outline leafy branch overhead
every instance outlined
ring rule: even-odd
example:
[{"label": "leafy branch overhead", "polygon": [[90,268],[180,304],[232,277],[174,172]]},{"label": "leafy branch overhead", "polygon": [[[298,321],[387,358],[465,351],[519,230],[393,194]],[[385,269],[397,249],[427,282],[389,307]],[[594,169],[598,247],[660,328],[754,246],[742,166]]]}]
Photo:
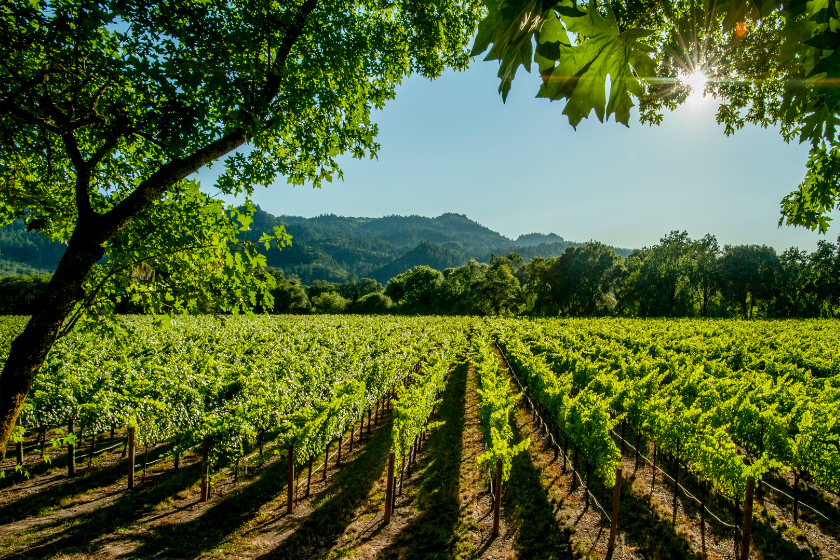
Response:
[{"label": "leafy branch overhead", "polygon": [[629,126],[631,108],[638,104],[641,123],[660,124],[666,109],[673,110],[691,94],[688,76],[700,75],[704,94],[711,94],[719,100],[717,120],[730,135],[749,123],[765,127],[777,125],[786,141],[797,139],[812,146],[805,181],[781,203],[781,224],[802,226],[825,233],[831,220],[829,213],[840,208],[840,157],[837,133],[840,91],[840,4],[820,0],[809,2],[798,0],[704,0],[663,4],[654,0],[589,2],[586,6],[566,0],[486,0],[487,15],[480,23],[471,54],[487,53],[484,60],[499,60],[500,93],[506,101],[519,66],[531,71],[532,62],[538,66],[542,80],[536,97],[565,101],[563,112],[574,128],[594,111],[601,122],[613,115],[616,121]]}]

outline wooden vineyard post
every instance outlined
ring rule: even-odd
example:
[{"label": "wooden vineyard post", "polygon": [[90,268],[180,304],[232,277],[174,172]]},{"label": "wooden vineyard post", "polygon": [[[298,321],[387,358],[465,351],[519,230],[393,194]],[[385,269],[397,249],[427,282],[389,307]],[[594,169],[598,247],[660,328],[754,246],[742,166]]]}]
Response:
[{"label": "wooden vineyard post", "polygon": [[656,466],[658,446],[654,441],[653,459],[652,466],[652,477],[650,495],[652,496],[654,489],[655,485],[656,471]]},{"label": "wooden vineyard post", "polygon": [[617,468],[615,472],[616,474],[616,480],[614,490],[612,514],[610,534],[608,547],[608,551],[614,549],[617,525],[622,477],[622,468]]},{"label": "wooden vineyard post", "polygon": [[634,472],[638,470],[639,466],[640,454],[640,449],[641,431],[637,430],[636,448],[635,457]]},{"label": "wooden vineyard post", "polygon": [[351,424],[350,429],[350,437],[349,448],[348,453],[352,453],[353,449],[354,437],[354,424]]},{"label": "wooden vineyard post", "polygon": [[499,525],[500,513],[502,473],[502,461],[497,461],[496,477],[495,482],[494,509],[492,533],[494,537],[499,535]]},{"label": "wooden vineyard post", "polygon": [[336,465],[340,465],[341,464],[342,454],[342,442],[343,436],[339,436],[338,445],[338,449],[337,456]]},{"label": "wooden vineyard post", "polygon": [[294,497],[293,493],[294,487],[294,446],[291,442],[288,447],[287,464],[287,514],[293,514]]},{"label": "wooden vineyard post", "polygon": [[134,485],[135,450],[135,432],[136,428],[133,426],[129,426],[128,429],[127,443],[128,449],[128,481],[127,485],[128,489],[132,489]]},{"label": "wooden vineyard post", "polygon": [[734,545],[734,557],[739,557],[739,547],[740,541],[738,533],[739,529],[737,524],[740,511],[740,500],[736,497],[734,501],[734,526],[735,524],[734,533]]},{"label": "wooden vineyard post", "polygon": [[310,489],[312,470],[314,456],[310,455],[308,463],[308,468],[307,483],[305,497],[309,497],[310,493]]},{"label": "wooden vineyard post", "polygon": [[322,476],[322,480],[325,481],[327,480],[328,463],[329,459],[329,454],[330,442],[328,442],[326,448],[325,455],[324,468]]},{"label": "wooden vineyard post", "polygon": [[743,538],[741,554],[741,560],[748,560],[749,556],[751,535],[751,526],[753,510],[753,496],[755,479],[751,477],[747,479],[746,495],[744,505]]},{"label": "wooden vineyard post", "polygon": [[379,415],[379,399],[377,399],[375,407],[375,414],[374,421],[377,426],[379,421],[379,419],[378,421]]},{"label": "wooden vineyard post", "polygon": [[180,453],[176,453],[174,459],[174,469],[179,469],[180,465]]},{"label": "wooden vineyard post", "polygon": [[[68,476],[75,476],[75,444],[71,442],[72,443],[68,443]],[[73,436],[75,427],[75,419],[71,417],[68,421],[68,436]]]},{"label": "wooden vineyard post", "polygon": [[416,441],[416,436],[409,450],[408,456],[407,471],[407,476],[410,478],[412,475],[412,464],[415,447]]},{"label": "wooden vineyard post", "polygon": [[202,443],[202,470],[201,489],[200,502],[208,502],[208,482],[209,460],[209,448],[208,443],[205,439]]},{"label": "wooden vineyard post", "polygon": [[260,428],[258,437],[258,441],[260,458],[260,465],[264,464],[264,457],[263,452],[264,446],[265,432],[264,428]]},{"label": "wooden vineyard post", "polygon": [[701,496],[700,519],[701,541],[702,552],[704,559],[706,556],[705,528],[705,511],[706,489],[706,481],[702,479],[701,484]]},{"label": "wooden vineyard post", "polygon": [[371,432],[371,409],[369,408],[367,412],[368,419],[367,430],[368,434],[372,433]]},{"label": "wooden vineyard post", "polygon": [[[764,440],[764,422],[765,421],[761,420],[760,436],[759,451],[759,458],[763,458]],[[759,500],[762,498],[763,494],[762,484],[761,483],[762,479],[760,476],[757,483],[757,496]]]},{"label": "wooden vineyard post", "polygon": [[680,440],[679,436],[676,441],[676,445],[675,466],[674,486],[673,507],[673,519],[672,523],[674,526],[676,522],[677,512],[677,502],[678,488],[679,466],[679,460]]},{"label": "wooden vineyard post", "polygon": [[794,511],[793,509],[794,524],[798,526],[799,510],[798,487],[799,477],[799,473],[798,469],[794,469],[794,485],[793,489]]},{"label": "wooden vineyard post", "polygon": [[625,438],[626,420],[622,420],[621,441],[621,453],[623,457],[625,450]]},{"label": "wooden vineyard post", "polygon": [[395,452],[390,450],[388,458],[388,463],[386,487],[386,495],[384,517],[384,524],[389,524],[391,520],[391,512],[393,497],[393,488],[394,472]]},{"label": "wooden vineyard post", "polygon": [[89,471],[92,466],[92,461],[95,453],[96,439],[96,432],[94,429],[92,436],[91,443],[91,447],[89,455],[88,469]]}]

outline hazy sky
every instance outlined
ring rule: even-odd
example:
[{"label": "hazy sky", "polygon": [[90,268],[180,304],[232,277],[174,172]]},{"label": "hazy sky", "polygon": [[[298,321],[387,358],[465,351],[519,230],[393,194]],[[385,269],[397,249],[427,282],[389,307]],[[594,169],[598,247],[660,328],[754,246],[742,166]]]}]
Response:
[{"label": "hazy sky", "polygon": [[[253,200],[270,213],[312,217],[321,214],[377,217],[390,214],[436,216],[446,212],[461,213],[510,238],[529,232],[553,232],[573,241],[597,240],[617,246],[634,248],[653,244],[673,229],[686,230],[693,238],[712,232],[722,244],[768,244],[780,251],[792,245],[813,251],[820,235],[800,228],[777,227],[780,200],[803,180],[807,146],[785,144],[776,130],[748,127],[728,139],[714,119],[715,103],[710,97],[691,100],[676,112],[667,114],[661,127],[648,127],[632,121],[629,129],[612,121],[601,124],[593,114],[574,131],[561,111],[564,105],[534,98],[540,78],[520,71],[505,105],[497,92],[496,63],[477,60],[466,73],[449,72],[434,82],[416,76],[400,85],[395,99],[374,116],[380,127],[378,160],[341,159],[346,179],[318,188],[290,186],[281,181],[269,189],[258,189]],[[833,241],[840,232],[840,216],[834,214],[836,224],[826,236]]]}]

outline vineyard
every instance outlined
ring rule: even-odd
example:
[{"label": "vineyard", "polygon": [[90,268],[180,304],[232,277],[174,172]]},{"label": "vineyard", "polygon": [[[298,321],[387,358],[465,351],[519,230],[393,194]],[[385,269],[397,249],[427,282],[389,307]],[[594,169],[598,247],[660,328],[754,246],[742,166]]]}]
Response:
[{"label": "vineyard", "polygon": [[[840,352],[840,325],[830,321],[736,321],[399,317],[346,316],[234,318],[183,317],[164,329],[141,317],[124,319],[124,330],[109,338],[73,333],[56,344],[29,395],[2,468],[0,511],[0,557],[209,556],[287,558],[375,557],[380,558],[604,558],[840,558]],[[0,355],[4,356],[26,318],[0,319]]]}]

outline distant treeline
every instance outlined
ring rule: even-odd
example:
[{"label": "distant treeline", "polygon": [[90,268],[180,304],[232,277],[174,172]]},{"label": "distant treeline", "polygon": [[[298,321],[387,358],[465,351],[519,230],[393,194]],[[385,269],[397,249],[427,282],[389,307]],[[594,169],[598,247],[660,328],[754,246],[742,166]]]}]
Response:
[{"label": "distant treeline", "polygon": [[[535,257],[526,262],[519,253],[492,256],[488,265],[471,259],[467,264],[439,271],[427,266],[417,266],[391,279],[386,285],[369,278],[339,282],[316,280],[308,286],[276,269],[268,271],[275,277],[274,304],[268,313],[379,313],[485,315],[510,314],[563,316],[716,317],[836,317],[840,311],[840,243],[821,241],[813,254],[792,247],[780,255],[771,247],[754,245],[720,246],[713,235],[693,240],[684,232],[673,231],[656,245],[634,251],[624,259],[607,246],[595,241],[567,249],[560,257]],[[0,314],[30,314],[37,305],[50,275],[22,275],[0,279]],[[143,312],[123,305],[121,312]]]}]

